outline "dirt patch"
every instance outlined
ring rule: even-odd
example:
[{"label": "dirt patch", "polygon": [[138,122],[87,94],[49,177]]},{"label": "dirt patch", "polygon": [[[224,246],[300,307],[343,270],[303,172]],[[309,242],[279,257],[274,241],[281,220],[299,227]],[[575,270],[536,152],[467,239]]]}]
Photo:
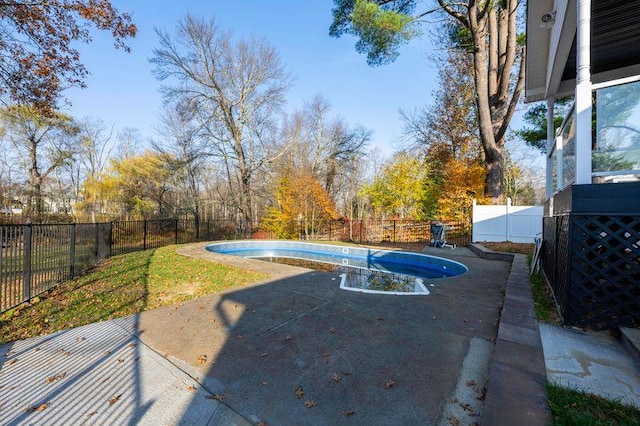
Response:
[{"label": "dirt patch", "polygon": [[527,255],[533,255],[535,245],[532,243],[524,243],[502,242],[485,242],[479,244],[491,250],[499,252],[513,253],[517,253]]}]

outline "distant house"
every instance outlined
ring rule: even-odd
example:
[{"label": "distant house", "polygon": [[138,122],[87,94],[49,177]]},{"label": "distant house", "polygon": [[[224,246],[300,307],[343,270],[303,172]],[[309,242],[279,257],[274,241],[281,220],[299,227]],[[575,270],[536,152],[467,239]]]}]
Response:
[{"label": "distant house", "polygon": [[[640,0],[537,0],[527,2],[527,60],[525,92],[526,102],[546,101],[550,112],[548,116],[546,191],[543,231],[543,269],[550,284],[564,320],[567,324],[602,329],[620,326],[640,326]],[[553,129],[552,111],[555,99],[573,95],[574,103],[559,129]]]}]

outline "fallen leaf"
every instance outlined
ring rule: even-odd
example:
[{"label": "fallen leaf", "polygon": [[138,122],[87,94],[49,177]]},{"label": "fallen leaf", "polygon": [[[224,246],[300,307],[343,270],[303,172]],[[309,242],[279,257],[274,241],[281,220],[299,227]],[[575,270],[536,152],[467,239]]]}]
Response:
[{"label": "fallen leaf", "polygon": [[339,382],[341,379],[341,377],[336,373],[334,373],[331,378],[336,382]]},{"label": "fallen leaf", "polygon": [[43,403],[38,406],[33,406],[27,409],[27,412],[31,413],[32,412],[39,411],[43,411],[48,408],[48,403]]},{"label": "fallen leaf", "polygon": [[122,394],[118,395],[117,396],[110,399],[109,400],[109,405],[112,405],[118,402],[119,401]]},{"label": "fallen leaf", "polygon": [[205,354],[203,354],[199,356],[196,361],[198,365],[202,365],[206,363],[207,361],[207,355]]},{"label": "fallen leaf", "polygon": [[80,342],[86,340],[86,338],[84,337],[80,337],[75,340],[78,342]]},{"label": "fallen leaf", "polygon": [[205,397],[208,399],[213,399],[218,401],[222,401],[226,399],[227,397],[226,395],[222,394],[215,394],[211,395]]},{"label": "fallen leaf", "polygon": [[130,344],[126,346],[129,348],[133,348],[137,345],[134,343],[130,343]]},{"label": "fallen leaf", "polygon": [[387,380],[385,384],[385,388],[389,389],[390,388],[394,386],[395,384],[395,383],[392,379],[388,379],[390,380]]},{"label": "fallen leaf", "polygon": [[98,413],[98,411],[94,411],[94,412],[89,413],[85,416],[88,418],[89,418]]},{"label": "fallen leaf", "polygon": [[285,337],[285,341],[289,341],[293,339],[292,336],[288,335]]},{"label": "fallen leaf", "polygon": [[124,359],[120,358],[116,360],[119,362],[122,363],[124,362]]},{"label": "fallen leaf", "polygon": [[305,407],[310,408],[316,407],[317,405],[318,404],[310,400],[308,400],[304,402]]},{"label": "fallen leaf", "polygon": [[380,317],[376,319],[379,321],[384,321],[384,317]]},{"label": "fallen leaf", "polygon": [[186,389],[190,392],[194,392],[196,391],[196,387],[192,385],[190,386]]},{"label": "fallen leaf", "polygon": [[343,410],[342,413],[342,415],[346,416],[350,416],[355,414],[355,411],[351,410]]},{"label": "fallen leaf", "polygon": [[483,388],[482,393],[481,395],[477,397],[477,400],[482,401],[484,401],[486,397],[486,388]]},{"label": "fallen leaf", "polygon": [[44,382],[48,384],[62,379],[66,376],[66,372],[53,376],[47,377]]},{"label": "fallen leaf", "polygon": [[19,360],[15,359],[13,359],[9,361],[8,364],[8,365],[12,365],[16,363]]},{"label": "fallen leaf", "polygon": [[335,327],[331,327],[329,330],[330,333],[336,333],[337,329]]},{"label": "fallen leaf", "polygon": [[476,385],[476,382],[473,380],[468,380],[466,383],[467,386],[471,387]]},{"label": "fallen leaf", "polygon": [[460,421],[456,418],[455,417],[451,417],[450,419],[449,417],[449,422],[451,426],[458,426],[460,425]]},{"label": "fallen leaf", "polygon": [[295,390],[295,394],[298,399],[301,399],[304,395],[304,393],[301,387],[302,386],[298,386]]}]

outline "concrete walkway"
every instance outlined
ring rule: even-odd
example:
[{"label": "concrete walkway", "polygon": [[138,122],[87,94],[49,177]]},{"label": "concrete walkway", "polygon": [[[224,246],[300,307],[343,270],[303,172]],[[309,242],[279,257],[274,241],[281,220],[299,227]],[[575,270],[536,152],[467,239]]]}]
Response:
[{"label": "concrete walkway", "polygon": [[617,338],[613,337],[609,332],[587,332],[544,324],[539,324],[544,348],[546,366],[549,380],[561,386],[579,390],[640,408],[640,367],[636,358],[632,357]]},{"label": "concrete walkway", "polygon": [[142,424],[149,425],[172,424],[233,424],[238,416],[226,406],[220,403],[193,378],[130,333],[127,328],[135,327],[136,317],[130,317],[122,320],[101,322],[46,336],[24,340],[0,347],[2,366],[0,373],[0,424],[7,425],[37,424],[50,425],[93,424]]}]

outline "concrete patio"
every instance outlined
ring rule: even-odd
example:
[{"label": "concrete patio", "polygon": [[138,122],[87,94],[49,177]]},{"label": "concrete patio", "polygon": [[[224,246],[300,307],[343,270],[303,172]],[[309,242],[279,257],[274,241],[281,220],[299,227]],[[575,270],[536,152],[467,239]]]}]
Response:
[{"label": "concrete patio", "polygon": [[464,276],[430,282],[430,296],[384,296],[339,290],[337,274],[231,257],[205,252],[201,243],[182,247],[182,253],[268,272],[272,278],[261,283],[116,320],[89,325],[51,335],[21,341],[0,347],[0,424],[208,424],[212,425],[273,424],[327,425],[340,424],[478,424],[502,424],[515,420],[519,424],[544,425],[549,418],[544,387],[547,378],[542,351],[522,255],[512,261],[483,259],[467,249],[426,249],[430,253],[459,260],[470,268]]}]

